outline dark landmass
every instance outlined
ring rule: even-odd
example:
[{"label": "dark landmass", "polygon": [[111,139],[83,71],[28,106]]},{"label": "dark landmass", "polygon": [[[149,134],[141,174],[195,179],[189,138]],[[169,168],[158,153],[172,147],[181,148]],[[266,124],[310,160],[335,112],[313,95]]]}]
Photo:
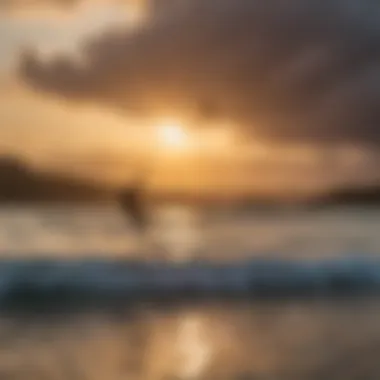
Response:
[{"label": "dark landmass", "polygon": [[[120,194],[98,184],[70,177],[66,177],[55,174],[49,174],[35,171],[29,168],[22,162],[11,157],[3,156],[0,160],[0,204],[57,202],[94,202],[110,200],[129,192],[130,189],[120,190]],[[353,206],[366,207],[380,206],[380,184],[334,189],[305,201],[291,201],[277,197],[260,195],[246,195],[233,199],[225,195],[217,195],[213,193],[205,193],[201,191],[190,194],[183,192],[152,193],[147,192],[143,194],[153,202],[164,203],[177,203],[209,207],[224,205],[228,205],[240,210],[260,210],[277,209],[282,206],[301,205],[312,208],[327,207]]]},{"label": "dark landmass", "polygon": [[222,205],[235,207],[243,209],[247,207],[275,207],[284,204],[289,203],[289,199],[286,197],[282,197],[273,195],[253,194],[236,195],[232,194],[229,195],[221,194],[220,189],[216,188],[212,191],[199,191],[190,193],[187,191],[169,191],[153,194],[149,194],[149,197],[154,201],[161,203],[176,203],[201,206],[207,207],[218,206]]},{"label": "dark landmass", "polygon": [[237,211],[250,211],[257,212],[292,208],[305,209],[340,207],[380,207],[380,184],[372,184],[370,185],[364,185],[331,189],[313,196],[307,197],[296,197],[282,196],[257,194],[253,194],[236,197],[225,197],[208,194],[168,194],[164,196],[159,196],[157,200],[170,203],[175,202],[211,208],[215,207],[226,206]]},{"label": "dark landmass", "polygon": [[358,206],[362,207],[371,206],[380,206],[380,184],[374,184],[376,185],[371,185],[356,187],[350,187],[332,190],[325,194],[316,198],[310,202],[312,206],[320,207],[343,206]]},{"label": "dark landmass", "polygon": [[380,184],[354,187],[337,188],[311,196],[295,197],[273,195],[253,194],[234,197],[230,197],[218,195],[216,190],[214,194],[201,192],[190,194],[183,192],[170,192],[163,194],[150,194],[149,197],[153,202],[160,203],[174,203],[211,209],[213,208],[226,207],[239,211],[256,212],[284,209],[293,208],[306,209],[338,207],[380,207]]},{"label": "dark landmass", "polygon": [[48,202],[90,202],[106,200],[110,198],[110,193],[108,190],[98,187],[94,184],[70,178],[61,177],[61,176],[37,172],[30,169],[20,161],[9,157],[0,158],[0,204],[11,203]]}]

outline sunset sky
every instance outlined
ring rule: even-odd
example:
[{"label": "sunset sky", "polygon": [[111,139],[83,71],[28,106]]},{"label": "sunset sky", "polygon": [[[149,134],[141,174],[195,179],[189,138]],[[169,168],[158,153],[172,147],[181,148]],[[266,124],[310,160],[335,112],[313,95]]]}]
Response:
[{"label": "sunset sky", "polygon": [[91,179],[117,186],[125,185],[143,170],[150,173],[153,188],[199,190],[233,193],[277,192],[298,194],[334,184],[342,184],[379,180],[377,149],[380,143],[380,4],[369,0],[260,0],[0,0],[0,150],[24,158],[32,166]]}]

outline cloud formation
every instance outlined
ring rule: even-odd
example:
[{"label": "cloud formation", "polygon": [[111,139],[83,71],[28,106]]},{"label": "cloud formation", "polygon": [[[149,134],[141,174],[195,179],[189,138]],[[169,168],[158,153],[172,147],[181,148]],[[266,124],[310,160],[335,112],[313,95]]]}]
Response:
[{"label": "cloud formation", "polygon": [[0,10],[4,10],[9,11],[21,8],[27,7],[46,6],[51,7],[49,6],[67,7],[71,7],[84,0],[0,0]]},{"label": "cloud formation", "polygon": [[[143,7],[151,2],[151,0],[0,0],[0,12],[12,12],[23,11],[26,9],[31,10],[40,9],[53,9],[51,8],[66,10],[75,10],[79,6],[84,5],[101,3],[110,4],[124,4],[139,7]],[[152,0],[153,2],[157,0]]]},{"label": "cloud formation", "polygon": [[370,0],[168,0],[166,6],[156,7],[156,13],[145,26],[132,33],[128,30],[115,30],[87,41],[83,47],[84,62],[78,63],[65,56],[44,63],[34,52],[22,55],[19,71],[21,77],[33,88],[76,101],[92,102],[130,112],[158,115],[184,114],[204,118],[220,118],[233,121],[258,137],[281,142],[322,143],[347,143],[380,146],[380,3]]}]

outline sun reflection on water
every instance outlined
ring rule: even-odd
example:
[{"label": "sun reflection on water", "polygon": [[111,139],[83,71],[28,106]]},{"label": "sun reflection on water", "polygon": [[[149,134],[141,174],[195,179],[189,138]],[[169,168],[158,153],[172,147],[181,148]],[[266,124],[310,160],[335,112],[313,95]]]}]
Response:
[{"label": "sun reflection on water", "polygon": [[178,332],[176,346],[177,353],[179,354],[179,367],[177,370],[177,375],[182,379],[196,379],[202,374],[207,365],[212,352],[212,347],[210,342],[206,339],[205,332],[205,325],[202,320],[201,316],[194,314],[188,314],[181,320]]},{"label": "sun reflection on water", "polygon": [[185,262],[197,258],[197,255],[202,247],[201,224],[200,215],[190,208],[173,206],[155,209],[153,221],[150,233],[153,238],[161,247],[165,253],[165,258],[171,261],[178,262]]},{"label": "sun reflection on water", "polygon": [[[161,308],[147,306],[117,318],[88,314],[78,321],[67,319],[49,328],[44,315],[38,325],[27,319],[6,322],[14,325],[13,329],[0,318],[0,374],[14,379],[49,378],[103,380],[129,379],[140,380],[195,380],[259,378],[264,379],[348,379],[351,372],[364,378],[379,379],[380,369],[378,365],[380,326],[378,319],[380,308],[378,301],[323,302],[266,304],[252,303],[219,303]],[[153,217],[151,233],[164,252],[166,260],[175,261],[178,265],[199,257],[221,259],[222,250],[235,258],[246,251],[253,255],[275,255],[278,247],[282,256],[297,249],[303,255],[321,254],[324,249],[343,256],[358,238],[370,243],[373,251],[379,251],[378,226],[378,212],[366,215],[346,211],[339,214],[278,214],[242,216],[219,222],[211,228],[209,215],[189,208],[172,206],[159,209]],[[91,258],[99,251],[108,252],[108,256],[134,254],[141,259],[142,254],[129,247],[136,232],[121,214],[117,219],[113,211],[78,209],[74,212],[66,207],[61,209],[27,210],[3,209],[0,213],[0,245],[4,257],[14,257],[19,254],[31,258],[31,251],[46,252],[46,257],[89,257],[80,252],[94,248],[98,251],[89,251]],[[262,250],[266,243],[271,248],[269,252]]]},{"label": "sun reflection on water", "polygon": [[[165,345],[171,346],[173,351],[168,356],[160,355],[160,367],[162,371],[166,370],[174,374],[177,378],[185,380],[195,380],[202,376],[203,373],[209,363],[209,359],[212,355],[213,348],[210,341],[207,337],[206,331],[208,331],[202,314],[194,312],[183,312],[170,323],[170,328],[175,333],[164,335],[166,338],[171,337],[170,342],[166,341]],[[200,216],[191,208],[171,206],[156,210],[152,226],[154,236],[160,243],[166,253],[165,259],[179,263],[185,263],[192,259],[196,259],[197,253],[201,248],[202,242]],[[157,378],[158,372],[153,376]],[[170,364],[165,362],[165,357]]]}]

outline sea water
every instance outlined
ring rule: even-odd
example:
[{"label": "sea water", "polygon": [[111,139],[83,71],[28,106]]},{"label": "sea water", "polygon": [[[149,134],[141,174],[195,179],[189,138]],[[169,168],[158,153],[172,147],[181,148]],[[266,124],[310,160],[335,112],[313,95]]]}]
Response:
[{"label": "sea water", "polygon": [[[226,269],[242,260],[253,264],[261,260],[270,260],[272,264],[289,262],[303,264],[333,260],[342,268],[376,259],[380,252],[380,211],[355,209],[254,211],[232,212],[227,210],[209,211],[186,206],[166,206],[152,210],[151,221],[146,231],[139,231],[114,205],[80,206],[44,206],[36,207],[4,207],[0,212],[0,247],[2,258],[0,265],[0,295],[11,297],[19,297],[19,313],[11,313],[4,307],[0,315],[0,379],[153,379],[333,379],[379,379],[380,336],[379,307],[377,296],[367,297],[365,292],[359,297],[329,297],[328,291],[321,297],[257,299],[253,297],[239,297],[234,293],[232,298],[209,297],[201,302],[185,303],[178,301],[160,303],[160,299],[132,303],[116,296],[118,309],[100,302],[101,307],[69,307],[68,297],[76,295],[75,285],[65,296],[53,292],[55,304],[62,304],[55,314],[44,308],[36,310],[33,296],[24,290],[35,284],[84,284],[105,300],[115,297],[125,260],[165,263],[183,268],[194,262],[223,264]],[[119,267],[119,275],[109,276],[109,265]],[[184,278],[180,275],[173,283],[174,289]],[[172,274],[158,281],[173,281]],[[375,265],[369,273],[374,276],[378,273]],[[135,286],[139,286],[140,275],[135,275]],[[80,271],[74,262],[81,262]],[[86,297],[80,302],[85,306]]]}]

